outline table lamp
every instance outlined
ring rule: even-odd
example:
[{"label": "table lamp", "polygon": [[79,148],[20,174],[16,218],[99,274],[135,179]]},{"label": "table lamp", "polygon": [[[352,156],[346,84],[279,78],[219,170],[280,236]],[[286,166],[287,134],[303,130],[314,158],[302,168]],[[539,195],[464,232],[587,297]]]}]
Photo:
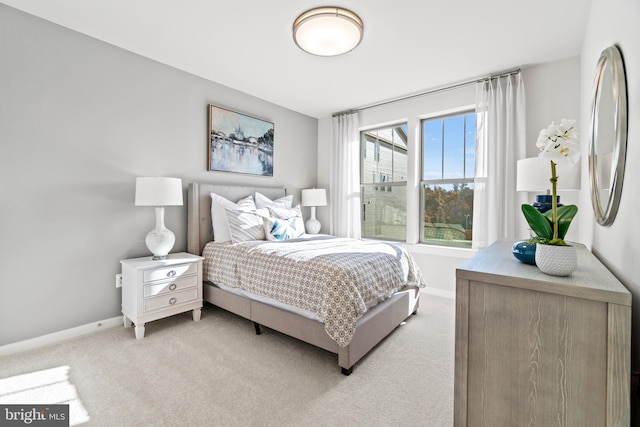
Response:
[{"label": "table lamp", "polygon": [[321,223],[316,218],[316,206],[327,206],[326,193],[326,189],[306,189],[302,190],[302,206],[309,206],[311,209],[311,217],[306,221],[305,226],[306,232],[310,234],[318,234],[321,228]]},{"label": "table lamp", "polygon": [[183,205],[183,195],[182,182],[180,178],[160,177],[138,177],[136,179],[135,206],[155,206],[155,213],[156,221],[155,228],[146,235],[145,242],[147,247],[153,254],[152,260],[159,260],[168,258],[168,254],[175,244],[175,234],[166,228],[164,222],[164,206],[179,206]]},{"label": "table lamp", "polygon": [[[533,192],[546,191],[546,194],[536,196],[536,202],[532,204],[537,210],[543,213],[551,209],[552,205],[551,184],[550,180],[551,176],[551,168],[550,164],[541,161],[538,157],[522,159],[517,161],[517,191]],[[580,190],[580,160],[572,168],[562,168],[557,165],[557,190]],[[559,195],[557,195],[558,206],[562,206]]]}]

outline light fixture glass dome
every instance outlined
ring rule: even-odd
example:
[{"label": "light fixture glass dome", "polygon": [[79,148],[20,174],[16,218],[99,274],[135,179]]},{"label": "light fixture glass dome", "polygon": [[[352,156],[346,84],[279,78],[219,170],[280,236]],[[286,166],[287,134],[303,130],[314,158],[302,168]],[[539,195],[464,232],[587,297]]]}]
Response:
[{"label": "light fixture glass dome", "polygon": [[295,42],[300,48],[309,53],[320,56],[335,56],[349,52],[359,45],[363,36],[363,22],[355,13],[345,9],[334,7],[320,7],[304,12],[293,23],[293,37]]}]

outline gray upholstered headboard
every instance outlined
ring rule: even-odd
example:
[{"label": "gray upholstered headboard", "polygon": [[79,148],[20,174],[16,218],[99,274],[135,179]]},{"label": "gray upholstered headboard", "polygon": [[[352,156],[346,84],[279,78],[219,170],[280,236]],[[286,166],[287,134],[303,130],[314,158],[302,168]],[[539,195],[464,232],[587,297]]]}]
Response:
[{"label": "gray upholstered headboard", "polygon": [[272,199],[276,199],[286,195],[286,189],[281,187],[240,186],[198,183],[190,183],[188,190],[188,216],[187,249],[189,253],[201,255],[205,245],[209,242],[213,240],[213,234],[211,214],[211,194],[212,192],[224,197],[234,202],[249,195],[253,195],[257,191]]}]

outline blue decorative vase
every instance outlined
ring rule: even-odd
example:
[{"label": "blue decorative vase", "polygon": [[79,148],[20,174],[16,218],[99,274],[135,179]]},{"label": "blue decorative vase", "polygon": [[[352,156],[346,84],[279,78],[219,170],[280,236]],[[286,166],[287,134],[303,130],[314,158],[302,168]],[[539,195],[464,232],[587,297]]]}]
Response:
[{"label": "blue decorative vase", "polygon": [[536,243],[530,243],[528,240],[516,242],[512,247],[512,252],[515,258],[524,263],[532,265],[536,265],[535,257],[536,251]]},{"label": "blue decorative vase", "polygon": [[[537,195],[535,204],[533,202],[533,207],[537,209],[541,214],[547,211],[552,209],[552,205],[553,195]],[[563,206],[560,202],[560,196],[556,196],[557,204],[558,207]]]}]

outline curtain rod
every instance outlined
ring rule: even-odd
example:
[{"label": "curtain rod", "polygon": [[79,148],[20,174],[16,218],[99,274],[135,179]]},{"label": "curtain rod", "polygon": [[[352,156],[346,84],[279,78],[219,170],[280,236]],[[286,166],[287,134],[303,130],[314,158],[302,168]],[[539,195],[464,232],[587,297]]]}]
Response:
[{"label": "curtain rod", "polygon": [[444,87],[433,89],[426,91],[381,102],[339,112],[332,114],[332,117],[336,117],[341,115],[348,114],[385,105],[408,100],[445,91],[454,89],[485,81],[498,79],[498,78],[512,75],[520,73],[522,69],[518,68],[491,75],[487,77],[474,79],[454,84]]}]

